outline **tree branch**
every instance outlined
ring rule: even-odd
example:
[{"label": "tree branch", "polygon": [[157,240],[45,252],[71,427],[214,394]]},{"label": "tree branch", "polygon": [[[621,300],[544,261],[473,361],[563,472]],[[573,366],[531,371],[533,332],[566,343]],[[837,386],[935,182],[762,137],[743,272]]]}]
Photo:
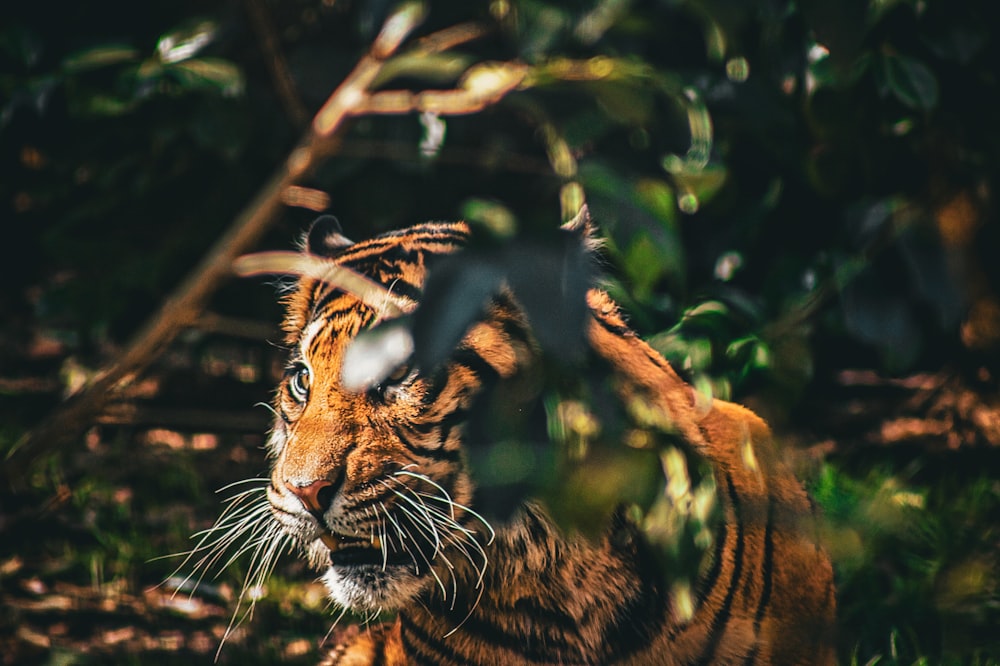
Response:
[{"label": "tree branch", "polygon": [[[300,205],[323,210],[327,202],[297,183],[338,150],[345,122],[356,115],[428,111],[445,114],[473,113],[493,104],[521,85],[530,70],[522,63],[481,63],[470,68],[463,76],[456,90],[414,94],[405,91],[371,92],[386,63],[424,17],[425,6],[418,1],[405,4],[388,18],[368,51],[317,113],[308,132],[254,199],[240,213],[231,226],[117,358],[95,374],[90,383],[56,409],[46,421],[23,436],[9,452],[3,472],[10,486],[19,487],[33,462],[77,438],[133,381],[185,328],[198,325],[210,297],[231,274],[235,258],[250,251],[285,205]],[[487,29],[478,24],[463,23],[421,38],[404,54],[408,57],[430,55],[484,35]]]}]

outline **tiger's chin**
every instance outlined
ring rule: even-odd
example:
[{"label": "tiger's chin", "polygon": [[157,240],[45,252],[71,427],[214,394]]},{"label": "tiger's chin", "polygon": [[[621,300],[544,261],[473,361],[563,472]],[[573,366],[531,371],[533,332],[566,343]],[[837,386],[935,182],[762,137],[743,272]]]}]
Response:
[{"label": "tiger's chin", "polygon": [[332,601],[341,606],[357,612],[374,613],[385,610],[394,610],[405,606],[429,585],[428,576],[415,571],[413,565],[357,563],[359,564],[331,564],[323,575],[322,580]]},{"label": "tiger's chin", "polygon": [[406,605],[426,589],[432,577],[427,571],[417,569],[409,555],[381,549],[368,544],[331,544],[328,540],[317,539],[306,546],[305,554],[312,568],[322,571],[321,579],[327,588],[330,599],[340,606],[357,612],[366,613],[395,610]]}]

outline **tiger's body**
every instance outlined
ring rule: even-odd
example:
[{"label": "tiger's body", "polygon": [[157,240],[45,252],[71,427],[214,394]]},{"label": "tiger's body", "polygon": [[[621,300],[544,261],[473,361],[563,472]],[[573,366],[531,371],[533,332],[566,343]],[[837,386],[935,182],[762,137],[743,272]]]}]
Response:
[{"label": "tiger's body", "polygon": [[[347,391],[340,378],[348,343],[380,318],[377,309],[318,280],[303,276],[287,299],[286,340],[293,353],[276,399],[276,422],[270,445],[273,461],[268,496],[274,517],[320,571],[334,601],[359,613],[397,612],[393,621],[347,632],[323,664],[833,664],[831,635],[835,604],[830,562],[817,543],[810,498],[777,455],[764,422],[745,408],[717,400],[706,406],[661,357],[629,329],[606,292],[591,288],[586,336],[591,353],[613,370],[620,399],[640,398],[666,415],[685,444],[712,466],[722,514],[712,556],[695,589],[693,616],[682,618],[643,537],[630,522],[617,516],[600,543],[561,534],[541,506],[528,502],[502,524],[491,527],[474,511],[473,482],[463,462],[463,424],[485,382],[516,376],[537,355],[525,318],[512,298],[498,294],[444,365],[435,370],[403,368],[368,391]],[[469,231],[465,224],[424,224],[352,244],[330,223],[313,225],[306,250],[354,270],[415,304],[425,280],[429,261],[464,247]]]}]

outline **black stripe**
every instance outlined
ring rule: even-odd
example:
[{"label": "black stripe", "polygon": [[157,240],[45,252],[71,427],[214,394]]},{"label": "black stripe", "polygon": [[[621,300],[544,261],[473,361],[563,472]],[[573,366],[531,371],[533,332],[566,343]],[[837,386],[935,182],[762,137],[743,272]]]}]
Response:
[{"label": "black stripe", "polygon": [[542,623],[553,626],[565,633],[576,633],[579,629],[578,621],[565,613],[555,609],[539,605],[539,599],[528,597],[523,597],[515,600],[513,605],[502,609],[501,613],[511,613],[511,617],[519,619],[526,618],[533,626]]},{"label": "black stripe", "polygon": [[443,447],[444,441],[441,441],[436,448],[429,448],[417,442],[398,424],[392,427],[394,433],[400,441],[407,449],[416,454],[430,459],[434,461],[441,461],[456,462],[461,459],[461,454],[459,449],[447,449]]},{"label": "black stripe", "polygon": [[327,284],[325,281],[316,279],[313,283],[311,288],[309,297],[308,302],[311,303],[315,302],[322,290],[326,288]]},{"label": "black stripe", "polygon": [[425,222],[406,227],[388,231],[376,236],[375,240],[394,238],[444,238],[449,237],[462,242],[467,241],[468,233],[460,224],[449,222]]},{"label": "black stripe", "polygon": [[415,302],[419,301],[423,294],[422,288],[403,279],[400,274],[389,278],[389,274],[383,274],[380,279],[388,291],[393,294],[398,295]]},{"label": "black stripe", "polygon": [[[390,508],[389,506],[395,496],[394,491],[378,482],[371,484],[372,489],[378,492],[375,496],[366,498],[356,502],[345,508],[345,512],[357,512],[366,508],[375,507],[381,503],[386,504],[386,508]],[[436,483],[445,488],[450,488],[454,486],[458,473],[452,471],[438,478],[434,478]],[[473,517],[469,516],[469,525],[476,520]]]},{"label": "black stripe", "polygon": [[722,606],[718,610],[710,623],[708,640],[700,658],[692,663],[702,666],[706,666],[714,662],[715,653],[727,628],[728,622],[732,609],[732,605],[742,573],[744,549],[744,530],[738,496],[731,476],[727,474],[726,478],[728,494],[734,510],[737,530],[733,569]]},{"label": "black stripe", "polygon": [[359,313],[359,304],[356,302],[351,302],[339,307],[328,310],[324,308],[322,311],[318,308],[315,309],[315,315],[322,315],[328,324],[333,323],[335,319]]},{"label": "black stripe", "polygon": [[426,422],[418,423],[414,423],[408,426],[413,433],[420,436],[427,436],[436,429],[440,429],[439,438],[439,446],[444,446],[452,429],[465,423],[468,419],[469,410],[461,407],[456,408],[437,418]]},{"label": "black stripe", "polygon": [[399,274],[405,265],[419,266],[422,262],[422,251],[413,249],[407,249],[397,245],[387,245],[381,252],[370,254],[347,261],[342,262],[343,266],[353,271],[367,275],[373,275],[379,272],[392,272],[395,268],[395,273]]},{"label": "black stripe", "polygon": [[370,666],[385,666],[385,647],[387,631],[384,630],[379,633],[379,638],[374,648],[374,658]]},{"label": "black stripe", "polygon": [[[343,266],[379,284],[393,293],[417,302],[422,295],[422,288],[402,278],[404,272],[403,268],[405,264],[418,265],[422,263],[411,256],[415,253],[405,251],[400,248],[390,248],[384,253],[343,264]],[[339,289],[334,293],[342,293]]]},{"label": "black stripe", "polygon": [[593,320],[600,324],[604,329],[613,334],[620,337],[634,337],[634,332],[626,325],[614,322],[596,312],[591,312]]},{"label": "black stripe", "polygon": [[422,399],[426,409],[436,402],[449,383],[450,375],[447,367],[439,366],[428,375],[425,376],[426,382],[424,395]]},{"label": "black stripe", "polygon": [[346,249],[339,257],[340,262],[350,262],[366,258],[380,253],[387,248],[397,247],[404,243],[414,246],[414,250],[424,250],[437,254],[448,252],[461,248],[466,244],[467,236],[461,231],[433,225],[419,225],[414,227],[392,231],[354,245]]},{"label": "black stripe", "polygon": [[420,262],[423,251],[418,248],[407,248],[398,243],[385,243],[380,246],[381,251],[344,261],[344,265],[353,268],[362,267],[371,268],[381,265],[389,266],[395,264],[415,264]]},{"label": "black stripe", "polygon": [[[438,369],[429,377],[426,392],[423,398],[425,414],[445,413],[441,417],[412,425],[411,430],[418,435],[428,435],[436,428],[440,428],[439,440],[442,447],[447,442],[453,429],[467,423],[469,412],[468,407],[462,404],[462,398],[472,391],[478,394],[487,385],[499,378],[497,371],[480,355],[470,348],[462,348],[453,353],[451,363],[448,367]],[[453,399],[456,404],[449,409],[449,405],[442,406],[437,404],[443,392],[447,390],[453,381],[457,381],[454,372],[456,366],[464,368],[477,377],[479,386],[469,383],[464,386],[459,386]],[[407,445],[411,445],[401,433],[397,432]]]},{"label": "black stripe", "polygon": [[742,662],[743,666],[751,666],[756,660],[759,653],[760,645],[755,636],[755,642],[753,646],[750,651]]},{"label": "black stripe", "polygon": [[516,624],[517,633],[511,633],[503,629],[495,622],[483,617],[483,610],[478,610],[462,624],[462,632],[474,640],[513,652],[528,662],[571,664],[573,658],[582,659],[580,644],[566,635],[563,625],[567,622],[563,618],[553,626],[540,621],[546,619],[523,614],[519,611],[512,615],[502,615],[500,619],[505,619]]},{"label": "black stripe", "polygon": [[772,587],[774,548],[774,505],[773,498],[768,496],[768,513],[765,531],[764,557],[762,569],[763,587],[755,616],[755,633],[759,631],[761,623],[769,605]]},{"label": "black stripe", "polygon": [[531,345],[533,342],[528,329],[514,316],[508,316],[499,320],[499,325],[504,335],[512,342],[519,342],[526,345]]},{"label": "black stripe", "polygon": [[[527,505],[523,507],[523,515],[526,521],[525,526],[530,534],[530,543],[544,543],[550,540],[552,536],[552,528],[550,524],[537,513],[534,507]],[[541,567],[544,569],[548,567]]]},{"label": "black stripe", "polygon": [[529,328],[525,325],[521,308],[514,300],[509,290],[502,290],[493,297],[493,306],[498,311],[492,319],[510,341],[515,341],[530,345],[534,341]]},{"label": "black stripe", "polygon": [[499,378],[499,374],[493,366],[480,354],[471,348],[467,347],[462,347],[455,351],[452,355],[451,359],[454,364],[461,366],[471,371],[479,378],[480,382],[484,384],[492,382]]},{"label": "black stripe", "polygon": [[442,446],[446,445],[452,433],[456,428],[460,428],[466,424],[468,420],[468,411],[463,409],[455,411],[445,419],[440,422],[440,429],[439,436]]},{"label": "black stripe", "polygon": [[339,289],[331,288],[311,308],[312,314],[310,319],[314,320],[319,316],[323,316],[328,323],[338,316],[356,314],[362,317],[364,322],[370,319],[370,312],[371,308],[364,303],[353,299],[342,305],[336,308],[328,309],[330,305],[333,301],[344,297],[346,293]]},{"label": "black stripe", "polygon": [[375,495],[345,506],[345,513],[358,512],[367,508],[376,508],[380,504],[384,504],[387,500],[393,496],[391,490],[379,484],[372,484],[372,489],[376,491]]},{"label": "black stripe", "polygon": [[652,550],[639,534],[635,534],[633,543],[635,550],[633,558],[636,568],[636,579],[642,582],[635,594],[619,606],[612,624],[604,629],[603,642],[608,651],[601,663],[617,663],[625,661],[641,651],[647,649],[654,640],[658,638],[668,620],[668,607],[665,586],[662,582],[663,574]]},{"label": "black stripe", "polygon": [[774,499],[769,495],[768,500],[768,512],[764,538],[764,555],[761,573],[762,579],[762,589],[761,594],[754,617],[754,634],[755,642],[753,648],[744,661],[745,666],[749,666],[754,663],[759,653],[760,645],[759,638],[761,625],[768,608],[772,591],[774,544],[773,534],[774,518]]},{"label": "black stripe", "polygon": [[[666,621],[666,604],[664,596],[660,588],[650,595],[645,588],[641,588],[636,594],[618,608],[614,623],[604,629],[603,643],[609,650],[601,663],[616,663],[624,661],[650,646],[654,639],[658,637]],[[660,572],[651,572],[651,576],[661,576]]]},{"label": "black stripe", "polygon": [[[430,636],[404,613],[400,613],[399,617],[401,625],[401,637],[407,658],[410,663],[438,666],[445,663],[464,664],[466,660],[448,647],[445,643]],[[423,645],[417,645],[412,639],[418,641]]]},{"label": "black stripe", "polygon": [[717,538],[713,554],[713,558],[711,570],[703,577],[699,583],[699,592],[697,596],[697,602],[696,606],[699,606],[707,599],[708,595],[715,585],[721,572],[724,551],[729,532],[731,526],[724,522]]},{"label": "black stripe", "polygon": [[442,244],[446,242],[458,246],[463,246],[467,243],[468,235],[465,230],[450,226],[430,223],[418,225],[405,229],[399,230],[398,234],[390,233],[383,236],[385,238],[394,238],[414,244]]}]

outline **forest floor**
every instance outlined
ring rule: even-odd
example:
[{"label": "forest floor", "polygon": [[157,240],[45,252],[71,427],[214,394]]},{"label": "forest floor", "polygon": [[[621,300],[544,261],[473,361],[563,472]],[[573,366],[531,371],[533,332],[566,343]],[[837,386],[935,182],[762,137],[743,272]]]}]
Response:
[{"label": "forest floor", "polygon": [[[163,368],[150,374],[155,400],[137,399],[130,409],[118,404],[73,447],[38,466],[17,492],[0,487],[0,664],[72,665],[77,664],[305,664],[317,662],[323,640],[333,632],[336,616],[314,574],[287,553],[265,585],[248,590],[257,599],[251,615],[240,598],[247,562],[213,569],[195,589],[183,578],[193,570],[182,555],[196,546],[191,536],[212,526],[224,507],[223,499],[246,487],[232,484],[266,475],[265,440],[269,415],[264,407],[245,408],[267,399],[276,371],[269,351],[235,352],[207,344],[179,363],[168,357]],[[1000,548],[995,511],[1000,492],[992,470],[1000,441],[1000,400],[988,376],[976,391],[950,374],[919,374],[904,380],[885,380],[866,370],[840,376],[840,394],[830,396],[825,408],[827,423],[815,418],[810,428],[788,431],[783,437],[816,459],[856,459],[850,447],[932,456],[931,470],[946,468],[957,450],[987,451],[975,473],[986,476],[984,514],[971,517],[967,531],[989,552]],[[848,598],[842,603],[846,621],[866,624],[872,601]],[[856,564],[853,583],[845,573],[844,595],[877,594]],[[908,567],[878,552],[868,556],[876,569],[894,568],[904,578]],[[989,587],[981,604],[998,604],[1000,593]],[[835,496],[819,487],[820,503]],[[995,585],[995,561],[986,572]],[[958,544],[958,537],[945,534],[944,541]],[[837,501],[823,508],[836,515]],[[899,490],[892,499],[913,498]],[[872,503],[862,518],[870,522]],[[880,546],[891,552],[897,541]]]},{"label": "forest floor", "polygon": [[[239,603],[247,562],[212,568],[196,588],[184,579],[194,571],[183,555],[199,542],[192,536],[211,527],[225,506],[224,499],[249,486],[232,484],[264,475],[268,466],[264,446],[270,417],[265,407],[253,404],[268,400],[276,351],[268,345],[209,340],[177,345],[179,352],[167,355],[137,388],[133,400],[113,405],[77,443],[35,466],[30,478],[17,480],[17,491],[5,483],[0,486],[0,664],[89,664],[316,663],[319,642],[331,629],[335,616],[316,577],[291,555],[283,556],[266,585],[248,590],[257,601],[250,616],[247,602]],[[13,409],[43,414],[59,396],[50,389],[59,382],[49,373],[6,382],[4,416],[14,422]]]}]

